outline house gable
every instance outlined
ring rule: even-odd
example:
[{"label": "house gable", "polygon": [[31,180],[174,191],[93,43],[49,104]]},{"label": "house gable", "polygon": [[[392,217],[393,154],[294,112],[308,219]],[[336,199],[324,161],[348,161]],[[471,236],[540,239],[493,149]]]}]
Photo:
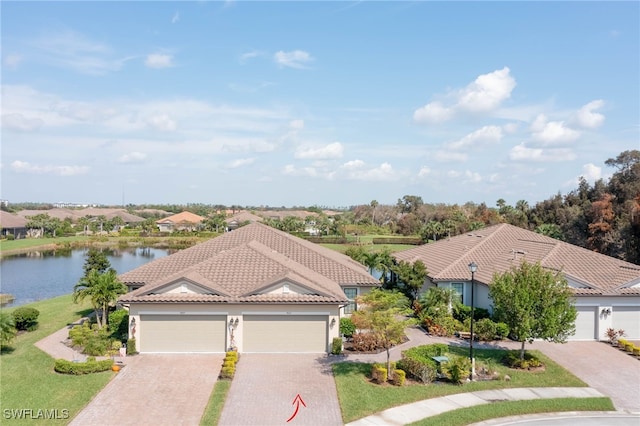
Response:
[{"label": "house gable", "polygon": [[330,296],[327,294],[319,291],[303,284],[302,281],[308,281],[299,276],[293,276],[297,274],[288,274],[283,277],[278,277],[253,291],[247,293],[242,296],[259,295],[278,295],[285,296],[290,295],[294,297],[300,295],[315,295]]}]

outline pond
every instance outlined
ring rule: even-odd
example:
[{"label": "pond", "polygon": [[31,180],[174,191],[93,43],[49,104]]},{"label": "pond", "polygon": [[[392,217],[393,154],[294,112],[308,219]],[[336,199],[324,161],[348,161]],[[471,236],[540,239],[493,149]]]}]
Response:
[{"label": "pond", "polygon": [[[15,299],[2,307],[18,306],[41,300],[72,293],[74,286],[83,275],[83,267],[88,249],[65,249],[52,251],[34,251],[13,256],[4,257],[0,261],[0,293],[13,295]],[[152,248],[104,249],[111,266],[120,274],[127,272],[149,262],[175,252],[175,250]]]}]

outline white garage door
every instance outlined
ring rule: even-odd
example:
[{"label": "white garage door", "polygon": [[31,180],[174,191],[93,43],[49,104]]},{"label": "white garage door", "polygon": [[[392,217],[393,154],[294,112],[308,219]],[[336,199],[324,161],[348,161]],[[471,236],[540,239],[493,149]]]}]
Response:
[{"label": "white garage door", "polygon": [[625,339],[640,339],[640,306],[612,306],[612,322],[614,330],[618,330],[622,329],[625,330]]},{"label": "white garage door", "polygon": [[243,351],[269,353],[281,352],[288,353],[327,353],[327,316],[283,315],[245,315],[243,321]]},{"label": "white garage door", "polygon": [[592,340],[596,339],[596,330],[597,308],[595,307],[576,306],[577,312],[578,313],[576,321],[576,331],[571,340]]},{"label": "white garage door", "polygon": [[185,353],[203,352],[207,353],[214,352],[224,352],[226,344],[226,316],[200,315],[141,315],[139,351],[144,352]]}]

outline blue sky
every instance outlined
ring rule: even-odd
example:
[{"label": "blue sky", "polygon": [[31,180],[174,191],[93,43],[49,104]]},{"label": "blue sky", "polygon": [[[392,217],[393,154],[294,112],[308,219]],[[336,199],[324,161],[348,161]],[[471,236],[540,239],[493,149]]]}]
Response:
[{"label": "blue sky", "polygon": [[512,204],[522,198],[532,203],[575,189],[579,175],[592,182],[613,172],[603,162],[625,150],[640,148],[640,3],[632,2],[31,2],[2,2],[2,94],[1,197],[11,202],[28,201],[117,204],[126,203],[197,203],[284,206],[302,205],[345,206],[371,202],[393,203],[404,195],[417,195],[431,203],[485,202],[492,207],[500,197]]}]

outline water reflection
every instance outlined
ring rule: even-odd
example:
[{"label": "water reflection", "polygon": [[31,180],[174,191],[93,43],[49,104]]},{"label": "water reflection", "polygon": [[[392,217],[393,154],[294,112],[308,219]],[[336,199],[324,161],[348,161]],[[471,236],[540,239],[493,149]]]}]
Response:
[{"label": "water reflection", "polygon": [[[15,297],[14,301],[4,306],[16,306],[62,295],[72,293],[74,286],[82,276],[84,263],[88,249],[63,249],[29,252],[5,257],[0,260],[0,293],[9,294]],[[119,247],[100,249],[105,253],[113,268],[120,274],[152,261],[163,257],[176,251],[172,249],[162,249],[146,247]]]}]

